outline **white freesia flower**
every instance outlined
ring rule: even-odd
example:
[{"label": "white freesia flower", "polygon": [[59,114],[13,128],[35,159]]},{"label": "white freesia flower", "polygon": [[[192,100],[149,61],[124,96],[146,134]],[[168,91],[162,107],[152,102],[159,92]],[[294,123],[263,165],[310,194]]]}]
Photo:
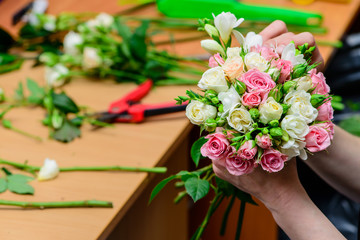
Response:
[{"label": "white freesia flower", "polygon": [[97,26],[109,27],[114,23],[114,19],[113,16],[110,15],[106,13],[99,13],[101,14],[97,15],[96,19],[97,23]]},{"label": "white freesia flower", "polygon": [[226,115],[230,110],[240,103],[241,103],[241,98],[238,93],[232,85],[229,90],[225,92],[221,92],[218,94],[218,98],[221,102],[223,105],[223,112],[222,117]]},{"label": "white freesia flower", "polygon": [[186,115],[189,119],[192,124],[199,125],[203,123],[208,119],[212,119],[216,118],[217,110],[214,106],[208,105],[196,100],[192,100],[188,105],[186,108]]},{"label": "white freesia flower", "polygon": [[199,82],[198,85],[201,89],[207,90],[211,89],[219,93],[224,92],[228,90],[228,85],[225,76],[225,74],[222,68],[220,66],[209,69],[203,73],[202,77]]},{"label": "white freesia flower", "polygon": [[253,121],[249,112],[242,106],[240,107],[236,107],[231,109],[227,118],[228,124],[233,128],[238,131],[242,133],[245,133],[251,130],[252,130]]},{"label": "white freesia flower", "polygon": [[293,104],[297,102],[300,102],[304,104],[310,104],[311,96],[312,95],[303,90],[294,90],[296,91],[291,91],[286,95],[284,99],[284,103],[288,104],[289,105]]},{"label": "white freesia flower", "polygon": [[299,115],[303,117],[305,119],[306,123],[310,123],[314,121],[316,118],[318,114],[318,110],[311,105],[310,103],[296,102],[294,103],[293,103],[288,111],[287,115]]},{"label": "white freesia flower", "polygon": [[308,75],[295,79],[292,80],[295,81],[297,86],[296,89],[297,90],[302,90],[306,91],[306,92],[312,88],[313,88],[313,85],[311,77]]},{"label": "white freesia flower", "polygon": [[64,84],[65,81],[68,76],[69,72],[69,69],[63,65],[59,63],[51,67],[46,66],[45,69],[45,79],[47,84],[52,87],[58,87]]},{"label": "white freesia flower", "polygon": [[68,55],[74,56],[78,55],[80,52],[78,46],[82,44],[83,43],[83,39],[80,34],[72,31],[71,31],[65,35],[63,44],[64,46],[64,50],[65,54],[70,54]]},{"label": "white freesia flower", "polygon": [[247,52],[249,52],[250,51],[252,47],[262,46],[263,42],[262,36],[253,32],[248,32],[245,38],[239,31],[235,30],[233,30],[233,33],[235,37],[240,44],[245,50]]},{"label": "white freesia flower", "polygon": [[291,62],[293,66],[295,66],[299,64],[302,64],[306,62],[304,58],[304,55],[302,54],[295,55],[296,53],[296,51],[294,43],[291,43],[284,47],[284,48],[281,55],[281,59],[286,60]]},{"label": "white freesia flower", "polygon": [[46,0],[35,0],[34,2],[33,0],[31,11],[22,18],[23,21],[28,23],[33,26],[39,26],[40,22],[40,21],[38,18],[37,14],[43,14],[46,10],[48,6],[48,1]]},{"label": "white freesia flower", "polygon": [[306,144],[305,142],[297,139],[290,138],[286,143],[281,146],[280,145],[280,150],[282,153],[287,155],[290,160],[292,158],[298,156],[303,160],[306,160],[307,158],[307,154],[304,148],[305,148]]},{"label": "white freesia flower", "polygon": [[274,120],[279,120],[283,112],[283,108],[282,108],[281,104],[275,101],[273,97],[269,97],[266,101],[259,106],[259,110],[260,116],[259,118],[262,123],[266,124],[271,121]]},{"label": "white freesia flower", "polygon": [[100,57],[96,48],[90,47],[85,47],[84,49],[83,56],[83,60],[82,65],[84,69],[91,69],[96,68],[100,66],[102,62],[102,58]]},{"label": "white freesia flower", "polygon": [[269,64],[259,53],[253,52],[251,52],[246,54],[244,60],[245,64],[248,69],[253,69],[255,68],[259,70],[259,71],[263,71],[263,72],[267,70],[269,66]]},{"label": "white freesia flower", "polygon": [[227,59],[236,57],[240,57],[241,48],[239,47],[229,47],[231,48],[227,48],[227,53],[226,51]]},{"label": "white freesia flower", "polygon": [[217,53],[220,53],[223,57],[225,54],[224,49],[222,47],[219,43],[214,40],[208,39],[204,40],[203,40],[199,43],[201,43],[201,47],[208,52],[213,55]]},{"label": "white freesia flower", "polygon": [[52,160],[48,158],[46,158],[43,165],[40,170],[37,177],[39,181],[48,180],[55,178],[59,173],[59,168],[55,160]]},{"label": "white freesia flower", "polygon": [[216,16],[213,14],[215,27],[217,28],[220,33],[220,35],[222,39],[225,43],[227,43],[230,37],[232,30],[240,25],[244,20],[244,18],[237,19],[235,15],[229,12],[222,12],[222,13]]},{"label": "white freesia flower", "polygon": [[305,119],[301,116],[297,115],[286,115],[282,120],[280,125],[282,129],[286,131],[291,138],[297,139],[304,140],[305,136],[309,133],[309,128],[307,124]]}]

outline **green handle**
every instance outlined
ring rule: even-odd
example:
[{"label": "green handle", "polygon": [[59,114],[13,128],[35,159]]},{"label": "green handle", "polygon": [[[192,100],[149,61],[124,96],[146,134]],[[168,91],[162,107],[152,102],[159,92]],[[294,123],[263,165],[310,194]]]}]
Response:
[{"label": "green handle", "polygon": [[268,22],[276,20],[282,20],[288,24],[293,24],[303,26],[320,26],[322,19],[322,15],[317,13],[296,10],[285,8],[246,4],[240,3],[233,0],[157,0],[158,10],[168,17],[185,18],[212,18],[212,12],[216,15],[222,12],[233,12],[238,18],[242,17],[249,20],[266,21]]}]

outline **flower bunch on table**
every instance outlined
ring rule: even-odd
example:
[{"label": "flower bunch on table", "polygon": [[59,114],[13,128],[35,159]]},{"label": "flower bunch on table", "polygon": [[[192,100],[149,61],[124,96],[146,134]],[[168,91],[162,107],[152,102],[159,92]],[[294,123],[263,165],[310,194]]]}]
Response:
[{"label": "flower bunch on table", "polygon": [[[176,98],[179,104],[189,101],[186,111],[186,115],[192,124],[200,126],[201,132],[207,132],[205,136],[199,138],[191,147],[191,156],[197,168],[201,159],[206,157],[225,166],[230,174],[237,176],[251,173],[255,168],[260,167],[269,173],[281,171],[289,159],[298,156],[303,159],[307,159],[307,153],[322,151],[330,145],[334,133],[332,119],[333,113],[329,88],[322,73],[318,73],[316,69],[317,64],[311,64],[311,57],[315,47],[310,47],[306,44],[296,47],[293,42],[285,46],[281,54],[277,50],[277,46],[264,46],[262,36],[250,31],[245,37],[235,29],[242,23],[244,19],[238,19],[231,13],[222,13],[214,17],[214,21],[207,19],[200,20],[200,30],[206,31],[212,39],[202,40],[200,45],[212,55],[209,60],[209,69],[204,72],[198,83],[201,93],[187,90],[186,95]],[[214,192],[214,197],[210,204],[207,214],[192,239],[200,239],[209,219],[225,197],[232,197],[225,212],[221,229],[221,235],[225,232],[227,218],[235,198],[239,198],[241,202],[237,232],[235,239],[239,239],[244,211],[245,203],[256,204],[250,196],[226,182],[216,177],[211,164],[192,172],[182,171],[162,181],[154,188],[150,200],[171,180],[177,180],[176,187],[186,187],[176,198],[175,202],[180,201],[187,193],[195,202],[208,194],[211,188]],[[239,42],[237,47],[231,45],[233,36]]]}]

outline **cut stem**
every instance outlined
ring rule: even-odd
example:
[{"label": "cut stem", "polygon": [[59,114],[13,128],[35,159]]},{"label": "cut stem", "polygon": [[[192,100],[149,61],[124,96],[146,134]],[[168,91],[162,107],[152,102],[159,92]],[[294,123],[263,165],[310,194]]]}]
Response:
[{"label": "cut stem", "polygon": [[16,206],[24,208],[37,208],[41,209],[48,208],[76,208],[91,207],[95,207],[112,208],[113,206],[112,202],[106,201],[91,200],[77,201],[54,202],[24,202],[20,201],[2,200],[0,198],[0,205]]},{"label": "cut stem", "polygon": [[244,215],[245,210],[246,202],[242,200],[241,202],[239,214],[237,228],[236,233],[235,240],[239,240],[240,238],[242,227],[242,226]]},{"label": "cut stem", "polygon": [[42,138],[38,136],[36,136],[34,135],[19,129],[14,127],[11,127],[10,130],[11,130],[18,133],[23,135],[27,137],[29,137],[36,140],[40,142],[42,142]]},{"label": "cut stem", "polygon": [[224,236],[225,234],[227,223],[228,217],[231,210],[233,206],[236,196],[234,195],[233,195],[223,216],[221,228],[220,233],[221,236]]}]

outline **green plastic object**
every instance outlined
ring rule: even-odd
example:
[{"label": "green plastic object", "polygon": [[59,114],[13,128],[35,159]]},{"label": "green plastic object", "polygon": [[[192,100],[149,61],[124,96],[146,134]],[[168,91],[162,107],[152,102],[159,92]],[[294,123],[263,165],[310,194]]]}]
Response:
[{"label": "green plastic object", "polygon": [[241,3],[234,0],[157,0],[157,6],[159,11],[168,17],[181,18],[212,18],[212,12],[216,15],[220,14],[222,12],[231,12],[239,18],[245,18],[245,20],[252,20],[269,22],[275,20],[281,20],[289,24],[293,24],[301,26],[312,26],[316,27],[321,25],[322,21],[322,15],[318,13],[297,10],[286,8],[274,7],[261,5],[247,4]]}]

